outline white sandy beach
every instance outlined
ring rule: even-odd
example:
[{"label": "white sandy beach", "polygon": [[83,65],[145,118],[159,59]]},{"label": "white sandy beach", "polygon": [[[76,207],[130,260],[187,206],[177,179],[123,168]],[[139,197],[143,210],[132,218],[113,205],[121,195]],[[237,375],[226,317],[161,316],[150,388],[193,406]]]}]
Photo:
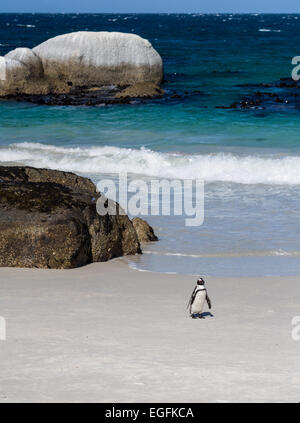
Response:
[{"label": "white sandy beach", "polygon": [[268,401],[300,402],[300,341],[294,341],[291,336],[293,316],[299,315],[300,277],[272,278],[207,278],[207,288],[213,303],[213,316],[195,320],[189,318],[186,306],[196,278],[187,276],[141,272],[130,269],[119,259],[110,262],[95,264],[72,270],[49,270],[0,268],[0,315],[6,318],[7,341],[0,341],[0,402],[7,402],[207,402],[257,402]]}]

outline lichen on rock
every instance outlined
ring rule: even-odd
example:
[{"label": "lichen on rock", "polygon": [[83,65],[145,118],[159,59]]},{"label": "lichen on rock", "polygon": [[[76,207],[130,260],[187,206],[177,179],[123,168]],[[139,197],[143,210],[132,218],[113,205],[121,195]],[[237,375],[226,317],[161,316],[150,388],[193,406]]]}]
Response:
[{"label": "lichen on rock", "polygon": [[163,96],[164,92],[164,90],[158,85],[154,83],[149,82],[145,82],[145,83],[140,82],[135,84],[134,84],[127,87],[119,92],[115,95],[115,98],[124,98],[128,97],[133,98],[158,98]]},{"label": "lichen on rock", "polygon": [[152,227],[144,220],[138,217],[136,217],[132,219],[132,223],[136,231],[140,243],[144,243],[154,241],[158,241],[158,237],[156,236]]}]

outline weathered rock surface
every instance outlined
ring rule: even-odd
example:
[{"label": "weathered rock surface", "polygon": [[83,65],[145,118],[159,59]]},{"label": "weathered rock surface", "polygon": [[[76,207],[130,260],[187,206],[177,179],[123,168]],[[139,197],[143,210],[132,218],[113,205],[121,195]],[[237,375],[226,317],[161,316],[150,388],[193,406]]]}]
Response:
[{"label": "weathered rock surface", "polygon": [[124,89],[116,94],[115,97],[118,98],[127,98],[125,97],[134,98],[158,98],[163,96],[164,92],[164,91],[159,85],[152,83],[147,82],[145,83],[137,83]]},{"label": "weathered rock surface", "polygon": [[28,48],[15,48],[17,49],[13,50],[6,54],[5,58],[17,61],[26,66],[32,77],[37,78],[41,78],[43,75],[43,67],[41,59],[30,49]]},{"label": "weathered rock surface", "polygon": [[140,243],[144,243],[152,241],[158,241],[158,237],[156,236],[152,227],[144,220],[138,217],[136,217],[132,219],[132,223],[135,229]]},{"label": "weathered rock surface", "polygon": [[117,256],[140,253],[140,246],[135,229],[127,215],[113,215],[98,216],[96,209],[96,202],[100,195],[90,180],[71,173],[44,169],[38,169],[27,167],[0,167],[0,266],[54,268],[71,268],[81,266],[88,263],[108,260]]},{"label": "weathered rock surface", "polygon": [[[148,84],[159,87],[163,77],[163,65],[161,57],[148,41],[134,34],[129,34],[114,32],[76,32],[58,36],[50,39],[32,49],[24,48],[18,48],[10,52],[4,57],[0,57],[0,97],[27,95],[35,96],[58,95],[64,94],[71,97],[71,105],[74,91],[82,88],[83,94],[88,89],[95,86],[98,90],[98,97],[102,86],[116,85],[118,93],[132,85],[140,84],[139,91],[145,89],[144,97],[150,97]],[[114,98],[111,103],[119,102]],[[154,90],[154,96],[157,96],[157,90]],[[30,97],[32,102],[34,97]],[[46,104],[48,99],[44,99]],[[55,97],[50,100],[54,101]]]},{"label": "weathered rock surface", "polygon": [[30,77],[30,72],[28,68],[22,63],[17,60],[12,59],[5,57],[0,57],[0,94],[2,95],[10,93],[16,93],[20,87],[24,86],[24,84]]},{"label": "weathered rock surface", "polygon": [[31,50],[27,48],[18,48],[8,53],[5,57],[0,57],[0,96],[11,95],[15,95],[22,93],[30,94],[35,92],[44,93],[49,90],[49,84],[45,80],[43,74],[43,68],[41,59]]}]

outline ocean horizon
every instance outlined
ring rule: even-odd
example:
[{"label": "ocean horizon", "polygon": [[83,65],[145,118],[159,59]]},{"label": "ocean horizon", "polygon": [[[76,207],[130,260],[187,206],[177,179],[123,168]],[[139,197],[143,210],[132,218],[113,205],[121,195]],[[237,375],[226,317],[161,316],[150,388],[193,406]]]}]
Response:
[{"label": "ocean horizon", "polygon": [[[54,36],[74,31],[115,31],[137,34],[149,40],[162,57],[164,64],[165,80],[163,86],[170,98],[130,104],[95,107],[71,106],[48,106],[4,100],[0,100],[0,165],[15,164],[71,171],[91,178],[95,183],[108,176],[116,181],[119,172],[127,172],[130,178],[135,178],[200,179],[205,181],[205,216],[203,225],[193,228],[184,226],[184,217],[172,216],[145,216],[161,240],[145,246],[143,255],[123,259],[131,266],[140,270],[214,276],[286,276],[300,274],[300,251],[297,231],[300,215],[300,110],[296,107],[273,107],[245,109],[231,109],[226,107],[256,92],[258,84],[271,84],[283,78],[290,78],[293,67],[291,60],[300,53],[300,19],[298,14],[103,14],[11,14],[0,14],[0,56],[18,47],[33,47]],[[282,89],[275,86],[274,91],[280,95]]]}]

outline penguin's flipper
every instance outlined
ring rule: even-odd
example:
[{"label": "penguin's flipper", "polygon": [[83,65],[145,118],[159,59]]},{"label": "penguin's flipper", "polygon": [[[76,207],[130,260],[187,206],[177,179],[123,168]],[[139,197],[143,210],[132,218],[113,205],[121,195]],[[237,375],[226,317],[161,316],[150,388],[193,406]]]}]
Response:
[{"label": "penguin's flipper", "polygon": [[210,310],[212,306],[211,301],[208,295],[206,293],[206,300],[209,308]]},{"label": "penguin's flipper", "polygon": [[197,288],[196,286],[193,292],[187,305],[187,309],[192,305],[196,294],[196,290]]}]

